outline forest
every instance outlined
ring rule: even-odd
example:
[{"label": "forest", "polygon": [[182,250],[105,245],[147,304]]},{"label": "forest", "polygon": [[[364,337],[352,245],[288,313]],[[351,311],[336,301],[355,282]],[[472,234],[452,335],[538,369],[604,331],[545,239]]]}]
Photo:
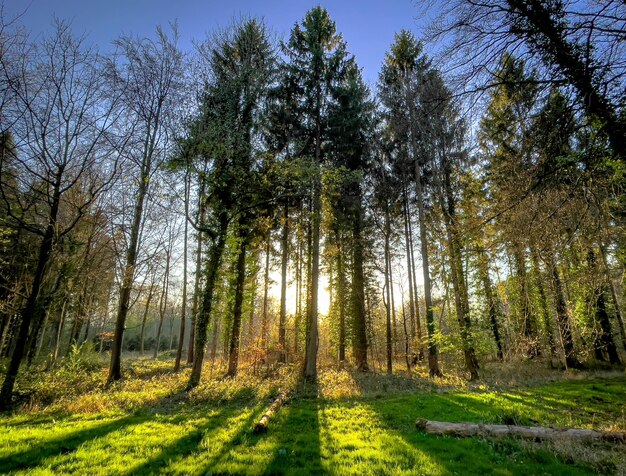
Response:
[{"label": "forest", "polygon": [[626,4],[621,1],[448,0],[437,5],[436,19],[423,31],[398,30],[385,55],[376,84],[369,85],[328,9],[316,5],[279,38],[268,19],[241,17],[183,51],[176,22],[158,27],[150,37],[123,35],[113,40],[114,52],[103,54],[68,21],[57,19],[48,35],[31,35],[16,18],[0,17],[0,473],[19,474],[626,474],[626,404]]}]

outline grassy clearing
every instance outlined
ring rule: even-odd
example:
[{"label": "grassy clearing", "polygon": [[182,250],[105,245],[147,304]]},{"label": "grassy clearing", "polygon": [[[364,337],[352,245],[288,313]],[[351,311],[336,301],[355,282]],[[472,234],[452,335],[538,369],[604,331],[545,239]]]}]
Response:
[{"label": "grassy clearing", "polygon": [[[626,430],[626,376],[611,374],[561,374],[535,371],[525,385],[488,379],[470,386],[454,376],[435,383],[417,372],[411,375],[365,375],[339,369],[322,371],[317,385],[296,385],[296,369],[287,367],[269,378],[245,373],[235,380],[223,381],[205,374],[205,383],[188,395],[183,392],[187,373],[171,374],[171,361],[134,361],[127,370],[129,378],[108,392],[101,388],[100,371],[87,372],[90,388],[65,388],[60,380],[55,394],[46,389],[46,381],[21,383],[25,391],[30,388],[31,396],[16,413],[0,416],[0,473],[27,474],[347,474],[363,475],[376,474],[625,474],[624,447],[603,445],[581,447],[567,443],[539,444],[507,440],[495,442],[478,439],[458,439],[422,434],[413,428],[416,417],[447,421],[532,424]],[[295,398],[278,412],[266,435],[256,436],[250,431],[274,395],[289,386]]]}]

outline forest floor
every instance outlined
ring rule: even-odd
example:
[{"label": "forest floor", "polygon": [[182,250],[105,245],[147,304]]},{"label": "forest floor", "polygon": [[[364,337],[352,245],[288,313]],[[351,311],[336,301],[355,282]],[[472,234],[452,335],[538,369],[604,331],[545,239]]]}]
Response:
[{"label": "forest floor", "polygon": [[[626,447],[622,444],[584,444],[566,441],[536,443],[510,439],[496,440],[431,436],[415,430],[416,418],[455,422],[477,422],[626,430],[626,373],[615,371],[573,372],[548,370],[544,363],[487,364],[479,382],[469,384],[454,374],[432,381],[421,366],[410,374],[400,372],[390,375],[377,373],[361,374],[350,369],[330,368],[321,371],[317,384],[298,383],[296,366],[285,366],[268,376],[264,370],[259,377],[246,369],[234,380],[221,380],[219,371],[206,366],[202,384],[190,393],[183,392],[189,370],[172,373],[173,360],[164,358],[159,360],[136,359],[125,363],[125,380],[105,390],[106,368],[77,363],[19,381],[20,403],[12,413],[0,415],[0,474],[352,474],[356,475],[393,474],[439,475],[460,474],[538,475],[543,474],[626,474]],[[290,391],[291,399],[273,418],[265,435],[254,435],[251,429],[280,391]]]}]

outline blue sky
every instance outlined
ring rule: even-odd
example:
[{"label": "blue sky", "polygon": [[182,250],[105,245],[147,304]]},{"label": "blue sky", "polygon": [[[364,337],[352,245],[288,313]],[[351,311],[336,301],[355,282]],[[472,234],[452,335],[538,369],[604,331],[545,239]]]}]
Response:
[{"label": "blue sky", "polygon": [[25,10],[21,23],[35,36],[49,30],[54,16],[71,21],[74,31],[79,34],[86,33],[89,40],[105,51],[110,47],[111,41],[122,33],[140,36],[151,36],[157,24],[166,25],[169,21],[178,20],[181,48],[189,51],[192,47],[192,39],[204,39],[206,34],[217,28],[227,26],[233,19],[242,15],[263,17],[270,28],[280,37],[287,36],[294,23],[302,19],[307,10],[319,4],[327,8],[363,71],[365,80],[371,84],[375,83],[384,55],[393,40],[394,33],[403,28],[410,29],[418,38],[428,21],[415,0],[329,0],[325,1],[289,0],[268,0],[264,1],[242,0],[99,0],[4,0],[4,17],[9,18]]}]

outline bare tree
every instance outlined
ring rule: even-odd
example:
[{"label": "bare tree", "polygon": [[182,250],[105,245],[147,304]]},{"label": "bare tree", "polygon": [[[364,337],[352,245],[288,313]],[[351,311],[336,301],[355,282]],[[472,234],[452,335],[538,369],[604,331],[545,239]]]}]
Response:
[{"label": "bare tree", "polygon": [[[101,71],[101,59],[96,52],[85,46],[84,39],[74,37],[67,23],[57,21],[52,35],[43,39],[39,45],[31,44],[11,60],[19,63],[10,65],[4,63],[12,56],[2,54],[0,69],[1,80],[10,90],[10,96],[3,108],[2,127],[10,126],[15,142],[15,153],[12,158],[15,181],[5,181],[4,160],[0,165],[0,199],[11,222],[39,238],[36,264],[23,309],[16,342],[0,395],[0,407],[5,407],[10,403],[19,367],[23,358],[31,324],[42,310],[37,304],[55,244],[72,230],[89,210],[99,193],[110,184],[116,173],[117,165],[114,144],[118,141],[110,129],[117,119],[115,93],[108,90]],[[9,76],[14,71],[19,71],[19,76]]]},{"label": "bare tree", "polygon": [[113,60],[110,66],[109,79],[114,84],[123,85],[125,109],[134,139],[128,158],[137,180],[137,187],[134,199],[134,207],[121,285],[114,340],[108,378],[109,384],[122,378],[121,367],[121,355],[123,334],[130,305],[130,298],[135,276],[145,202],[153,175],[164,158],[167,149],[172,116],[176,106],[177,93],[181,90],[181,78],[183,67],[183,55],[177,47],[177,32],[174,25],[171,37],[158,27],[156,40],[121,37],[116,43],[123,56],[117,61]]}]

